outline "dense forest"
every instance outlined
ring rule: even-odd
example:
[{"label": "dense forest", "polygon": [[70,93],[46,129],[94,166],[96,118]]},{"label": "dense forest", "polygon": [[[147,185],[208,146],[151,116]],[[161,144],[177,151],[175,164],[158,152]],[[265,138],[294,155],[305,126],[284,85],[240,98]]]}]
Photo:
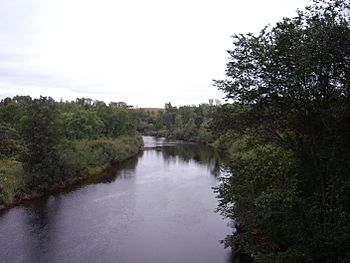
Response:
[{"label": "dense forest", "polygon": [[34,99],[28,96],[17,96],[13,98],[6,98],[0,101],[0,206],[10,205],[18,201],[57,187],[61,187],[91,175],[97,174],[113,162],[119,162],[137,154],[142,146],[142,141],[136,130],[137,121],[135,113],[123,102],[106,104],[102,102],[84,98],[69,102],[55,102],[52,98],[42,97]]}]

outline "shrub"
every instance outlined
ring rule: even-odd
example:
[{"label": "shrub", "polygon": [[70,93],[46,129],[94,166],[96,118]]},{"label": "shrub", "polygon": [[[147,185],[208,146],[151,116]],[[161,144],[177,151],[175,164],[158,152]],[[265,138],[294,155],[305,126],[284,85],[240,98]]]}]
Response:
[{"label": "shrub", "polygon": [[0,205],[4,205],[13,203],[18,196],[24,191],[25,186],[25,182],[24,171],[21,163],[15,160],[11,159],[0,159]]}]

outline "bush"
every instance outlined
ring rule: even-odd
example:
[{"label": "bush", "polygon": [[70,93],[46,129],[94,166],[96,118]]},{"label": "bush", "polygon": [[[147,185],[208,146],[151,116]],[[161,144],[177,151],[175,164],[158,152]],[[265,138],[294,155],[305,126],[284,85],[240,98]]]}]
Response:
[{"label": "bush", "polygon": [[24,171],[21,163],[17,161],[10,159],[0,159],[0,205],[5,205],[13,203],[20,195],[24,190],[25,186],[25,182]]},{"label": "bush", "polygon": [[81,175],[82,173],[93,174],[100,172],[109,165],[114,162],[120,162],[131,157],[136,155],[139,151],[142,145],[142,139],[137,136],[122,136],[116,139],[108,138],[104,138],[93,140],[85,140],[65,141],[58,147],[60,165],[64,176],[70,176]]},{"label": "bush", "polygon": [[282,148],[271,144],[259,144],[254,138],[244,137],[236,145],[236,150],[231,165],[232,176],[223,180],[223,184],[217,188],[220,200],[219,211],[236,222],[236,229],[232,236],[226,238],[226,245],[231,246],[238,250],[251,252],[262,262],[274,262],[269,260],[270,253],[280,258],[281,262],[294,262],[281,260],[283,258],[298,257],[294,252],[286,248],[294,248],[300,244],[304,243],[304,235],[299,222],[302,212],[302,203],[298,195],[298,161],[291,151]]}]

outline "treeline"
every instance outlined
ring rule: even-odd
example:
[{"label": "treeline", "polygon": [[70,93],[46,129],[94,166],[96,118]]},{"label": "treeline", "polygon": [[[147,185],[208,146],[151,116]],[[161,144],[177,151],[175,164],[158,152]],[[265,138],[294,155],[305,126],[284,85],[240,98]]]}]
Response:
[{"label": "treeline", "polygon": [[216,189],[220,201],[219,210],[225,216],[232,219],[235,225],[233,233],[225,239],[225,244],[240,252],[244,252],[253,256],[255,262],[350,262],[350,44],[350,8],[349,1],[314,1],[313,5],[298,13],[296,17],[284,19],[273,27],[264,28],[258,35],[249,34],[233,36],[233,49],[229,51],[230,59],[226,71],[227,79],[216,81],[216,85],[234,103],[218,107],[212,119],[213,135],[221,139],[220,145],[230,151],[229,174],[222,179],[222,184]]},{"label": "treeline", "polygon": [[210,100],[209,103],[204,103],[197,106],[194,105],[177,107],[173,106],[170,102],[165,104],[164,109],[135,109],[138,119],[138,131],[143,134],[161,137],[165,137],[197,142],[207,144],[211,143],[215,140],[210,129],[210,123],[212,116],[220,102],[217,100],[215,106],[213,100]]},{"label": "treeline", "polygon": [[106,104],[102,102],[84,98],[69,102],[56,102],[52,98],[44,97],[33,99],[28,96],[17,96],[13,98],[6,98],[0,101],[0,206],[11,204],[31,194],[35,191],[45,191],[58,185],[63,185],[80,179],[90,174],[98,173],[111,163],[124,160],[137,154],[143,142],[136,132],[137,121],[135,113],[124,102]]}]

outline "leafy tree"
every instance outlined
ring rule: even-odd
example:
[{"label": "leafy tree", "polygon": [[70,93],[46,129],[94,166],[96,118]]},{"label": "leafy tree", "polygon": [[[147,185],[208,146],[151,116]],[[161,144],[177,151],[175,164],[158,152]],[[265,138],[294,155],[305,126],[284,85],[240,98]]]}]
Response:
[{"label": "leafy tree", "polygon": [[135,134],[136,130],[136,126],[137,122],[135,113],[128,108],[127,104],[123,103],[111,103],[105,113],[105,117],[103,118],[105,129],[105,135],[113,137],[117,137],[121,135],[131,134]]},{"label": "leafy tree", "polygon": [[63,131],[65,138],[70,139],[96,138],[99,137],[104,127],[102,120],[97,116],[96,112],[89,111],[81,109],[81,110],[63,113],[61,114],[60,119]]},{"label": "leafy tree", "polygon": [[17,96],[12,99],[11,98],[7,98],[3,99],[0,103],[0,122],[4,123],[14,129],[18,131],[20,130],[20,123],[21,119],[24,115],[28,104],[31,99],[30,97],[23,97],[25,96],[19,97]]},{"label": "leafy tree", "polygon": [[[229,51],[230,57],[226,72],[228,79],[216,81],[216,85],[226,93],[226,97],[241,105],[244,110],[222,116],[229,107],[221,111],[222,120],[234,120],[227,123],[228,130],[232,129],[237,135],[248,134],[261,138],[263,145],[271,145],[293,152],[292,162],[296,159],[301,172],[296,176],[290,174],[289,178],[297,181],[294,202],[300,202],[297,207],[302,208],[299,215],[301,220],[297,226],[287,218],[280,217],[270,220],[279,228],[292,228],[295,232],[288,237],[281,233],[275,237],[273,231],[263,237],[269,240],[279,240],[274,246],[266,247],[255,233],[262,232],[263,226],[252,229],[247,217],[242,216],[243,210],[233,212],[229,208],[234,204],[238,207],[244,194],[230,183],[222,193],[229,192],[233,199],[221,204],[221,211],[239,219],[239,225],[247,231],[243,234],[236,232],[237,239],[244,236],[246,250],[256,255],[261,262],[293,262],[293,256],[301,261],[324,262],[344,262],[349,259],[350,215],[349,183],[350,161],[350,85],[350,39],[349,8],[348,1],[315,1],[314,5],[301,12],[294,18],[285,18],[273,28],[266,28],[257,36],[251,34],[234,36],[234,49]],[[237,169],[244,169],[246,175],[235,183],[244,185],[250,183],[249,178],[260,171],[252,169],[257,160],[246,158],[235,157],[231,167],[233,173],[242,173]],[[271,153],[271,160],[276,166],[284,154],[281,150],[277,155]],[[283,170],[289,165],[286,159],[284,166],[272,167],[284,176],[289,173]],[[256,197],[250,197],[244,200],[246,207],[256,204]],[[252,150],[243,149],[242,154],[252,154],[256,146],[252,145]],[[275,206],[273,213],[284,212],[283,207]],[[267,212],[273,200],[267,200],[267,207],[261,210]],[[257,194],[261,193],[257,185],[253,184]],[[278,186],[282,192],[288,191],[282,186]],[[269,163],[261,165],[262,172]],[[287,215],[293,216],[293,211],[286,211]],[[267,179],[269,172],[261,175]],[[220,122],[220,126],[225,126],[225,122]],[[269,187],[273,187],[273,182],[269,182]],[[255,218],[262,218],[253,214]]]},{"label": "leafy tree", "polygon": [[209,124],[216,106],[207,104],[201,104],[198,106],[193,105],[189,106],[173,107],[170,102],[165,104],[165,109],[150,110],[138,109],[135,110],[137,114],[138,122],[138,131],[144,134],[151,135],[168,137],[204,143],[210,143],[214,141],[212,133],[209,129]]},{"label": "leafy tree", "polygon": [[[291,262],[287,260],[293,257],[295,262],[302,262],[306,258],[294,252],[295,246],[306,247],[305,243],[309,241],[304,232],[304,239],[300,239],[300,234],[303,226],[301,222],[302,210],[298,194],[298,178],[299,168],[298,161],[293,152],[274,145],[262,143],[255,138],[244,136],[236,143],[236,149],[232,165],[234,169],[231,176],[223,179],[223,183],[217,188],[220,198],[219,208],[224,214],[235,222],[235,229],[234,234],[226,238],[226,244],[235,248],[236,252],[245,251],[254,252],[255,258],[259,261],[273,262],[274,253],[278,251],[279,262]],[[306,253],[305,249],[302,254]]]},{"label": "leafy tree", "polygon": [[22,159],[24,168],[28,173],[30,177],[29,180],[31,185],[39,185],[44,182],[49,182],[54,180],[58,173],[57,160],[58,160],[56,148],[59,141],[58,116],[57,103],[52,98],[40,97],[39,99],[35,99],[29,104],[26,115],[23,121],[23,129],[22,131],[27,151],[22,154]]},{"label": "leafy tree", "polygon": [[25,149],[17,131],[13,128],[11,128],[8,124],[4,122],[2,124],[0,121],[0,159],[7,158],[11,158],[18,159],[19,156],[21,152],[25,151]]},{"label": "leafy tree", "polygon": [[166,127],[168,130],[172,130],[174,128],[175,124],[176,114],[177,108],[171,105],[171,103],[170,102],[165,104],[165,111],[163,115],[163,122]]}]

